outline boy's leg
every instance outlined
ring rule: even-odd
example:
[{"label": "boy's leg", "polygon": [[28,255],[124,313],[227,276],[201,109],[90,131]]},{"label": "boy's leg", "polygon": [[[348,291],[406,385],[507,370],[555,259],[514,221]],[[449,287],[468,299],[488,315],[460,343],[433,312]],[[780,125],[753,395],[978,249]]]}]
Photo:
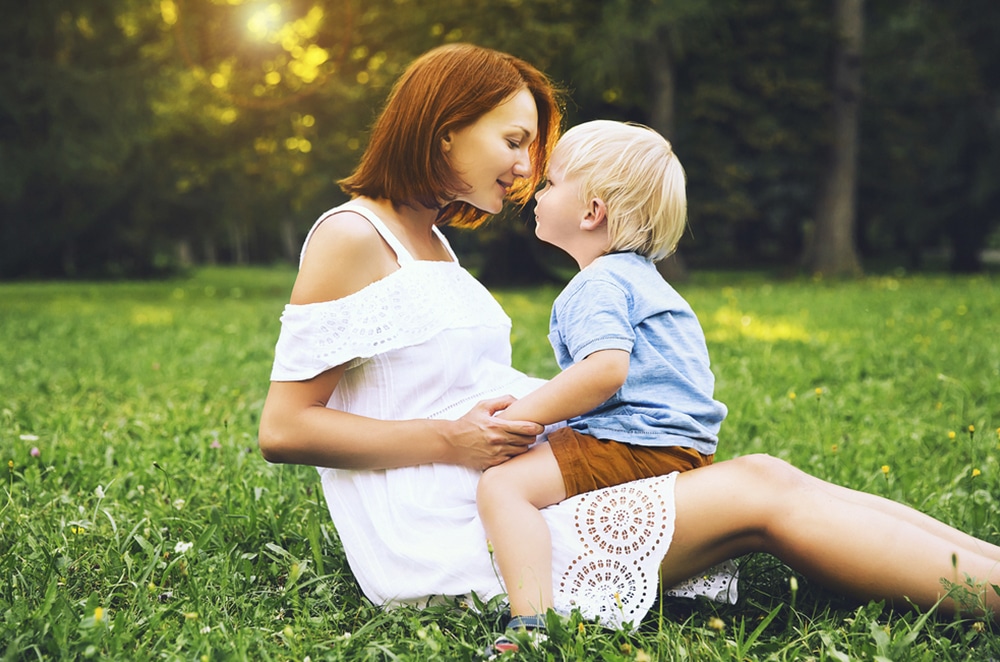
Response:
[{"label": "boy's leg", "polygon": [[539,509],[563,500],[566,496],[561,472],[548,444],[543,443],[501,465],[488,469],[480,479],[477,495],[478,508],[488,537],[492,544],[497,564],[506,584],[512,616],[521,616],[545,613],[553,604],[551,568],[552,544],[549,529]]},{"label": "boy's leg", "polygon": [[704,455],[691,448],[675,446],[661,447],[651,447],[601,439],[564,427],[549,434],[549,444],[562,473],[568,497],[641,479],[665,475],[676,472],[683,472],[712,463],[714,457]]}]

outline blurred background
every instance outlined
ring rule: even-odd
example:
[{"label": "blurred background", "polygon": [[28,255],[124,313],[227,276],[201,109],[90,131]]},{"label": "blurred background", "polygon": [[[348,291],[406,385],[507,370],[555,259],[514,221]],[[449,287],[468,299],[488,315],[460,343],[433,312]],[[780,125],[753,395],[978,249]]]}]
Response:
[{"label": "blurred background", "polygon": [[[690,269],[732,267],[839,276],[885,271],[977,271],[996,268],[1000,249],[1000,1],[880,0],[424,0],[31,0],[6,13],[0,28],[0,275],[2,279],[144,277],[174,274],[201,265],[294,263],[303,236],[319,213],[345,199],[335,182],[352,171],[391,84],[413,58],[435,45],[462,40],[503,50],[529,60],[567,91],[567,126],[593,118],[625,119],[653,126],[673,141],[689,179],[690,229],[666,271],[679,278]],[[534,241],[529,211],[509,213],[476,232],[448,232],[464,260],[490,285],[527,284],[560,278],[561,258]]]}]

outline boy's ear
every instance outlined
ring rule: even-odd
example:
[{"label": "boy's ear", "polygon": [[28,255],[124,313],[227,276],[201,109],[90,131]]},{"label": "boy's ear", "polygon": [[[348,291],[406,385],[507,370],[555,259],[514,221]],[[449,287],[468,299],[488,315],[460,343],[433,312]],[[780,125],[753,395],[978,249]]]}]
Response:
[{"label": "boy's ear", "polygon": [[599,228],[606,223],[607,217],[607,211],[606,206],[603,200],[599,198],[592,198],[588,203],[587,212],[581,223],[581,229],[586,230],[594,230]]}]

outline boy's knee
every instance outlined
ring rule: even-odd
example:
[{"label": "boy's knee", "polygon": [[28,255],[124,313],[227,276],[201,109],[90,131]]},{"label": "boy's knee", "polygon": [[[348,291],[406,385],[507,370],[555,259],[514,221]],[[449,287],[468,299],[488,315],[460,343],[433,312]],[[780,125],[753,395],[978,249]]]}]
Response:
[{"label": "boy's knee", "polygon": [[503,465],[499,465],[488,469],[481,474],[478,484],[476,497],[478,502],[481,506],[484,504],[499,503],[510,491],[511,487],[503,469]]}]

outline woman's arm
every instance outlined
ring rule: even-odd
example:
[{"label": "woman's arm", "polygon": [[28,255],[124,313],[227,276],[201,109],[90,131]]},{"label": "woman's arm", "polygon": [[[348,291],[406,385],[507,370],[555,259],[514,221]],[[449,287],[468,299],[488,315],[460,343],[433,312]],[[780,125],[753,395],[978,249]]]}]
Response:
[{"label": "woman's arm", "polygon": [[525,451],[542,429],[534,423],[505,420],[492,416],[515,400],[510,396],[481,402],[459,420],[426,420],[382,421],[327,408],[326,403],[345,370],[341,365],[305,382],[272,382],[265,403],[260,422],[259,445],[263,455],[270,462],[299,464],[354,469],[383,469],[436,462],[456,464],[482,470],[500,463]]},{"label": "woman's arm", "polygon": [[[509,397],[481,402],[459,420],[381,421],[327,408],[326,404],[343,377],[345,366],[337,366],[309,380],[297,382],[271,382],[259,425],[259,446],[267,461],[353,469],[381,469],[437,462],[452,463],[482,470],[500,463],[524,451],[542,430],[538,424],[499,419],[492,415],[514,401]],[[342,298],[398,269],[394,256],[371,225],[355,213],[336,214],[319,226],[312,237],[292,292],[292,304],[305,304]]]},{"label": "woman's arm", "polygon": [[498,415],[509,420],[530,420],[546,425],[584,414],[607,400],[619,390],[624,383],[628,372],[630,353],[623,350],[609,349],[594,352],[557,375],[543,386],[513,403]]}]

